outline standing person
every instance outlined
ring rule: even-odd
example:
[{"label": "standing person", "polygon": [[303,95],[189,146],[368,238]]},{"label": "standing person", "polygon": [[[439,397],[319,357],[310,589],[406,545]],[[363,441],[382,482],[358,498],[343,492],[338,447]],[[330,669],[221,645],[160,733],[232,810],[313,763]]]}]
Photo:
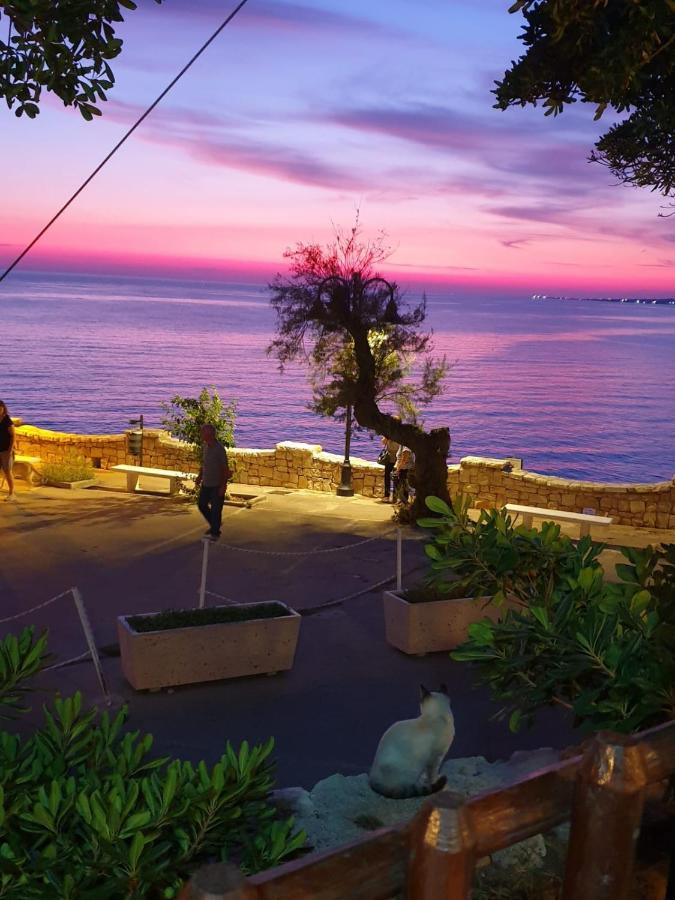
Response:
[{"label": "standing person", "polygon": [[395,464],[398,451],[400,446],[398,442],[383,436],[381,441],[383,450],[380,455],[380,460],[384,467],[384,495],[383,502],[387,503],[391,502],[392,485],[392,474]]},{"label": "standing person", "polygon": [[414,465],[414,455],[409,448],[400,445],[396,456],[396,460],[394,468],[394,502],[407,503],[409,498],[409,474]]},{"label": "standing person", "polygon": [[5,403],[0,400],[0,468],[7,482],[8,488],[8,495],[5,500],[11,500],[14,496],[13,462],[15,442],[15,429],[12,421],[10,417]]},{"label": "standing person", "polygon": [[228,479],[230,475],[226,450],[222,444],[217,440],[215,427],[211,424],[204,424],[201,429],[201,434],[203,443],[202,454],[202,463],[196,483],[199,488],[198,508],[209,524],[206,534],[213,542],[221,535],[222,511]]}]

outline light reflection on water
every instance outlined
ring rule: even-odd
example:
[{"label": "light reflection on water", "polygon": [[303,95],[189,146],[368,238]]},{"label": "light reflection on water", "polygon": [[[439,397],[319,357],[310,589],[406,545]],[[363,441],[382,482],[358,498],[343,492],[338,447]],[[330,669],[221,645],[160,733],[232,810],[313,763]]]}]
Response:
[{"label": "light reflection on water", "polygon": [[[313,416],[306,408],[308,393],[304,370],[292,366],[282,377],[265,351],[275,325],[264,286],[20,274],[3,285],[3,364],[0,395],[16,415],[45,427],[82,432],[119,432],[128,418],[143,412],[150,424],[159,424],[159,404],[174,394],[194,394],[204,385],[215,385],[225,398],[238,398],[237,444],[266,448],[283,439],[308,441],[338,453],[342,446],[342,426]],[[531,470],[598,480],[639,481],[670,479],[675,471],[675,309],[643,306],[616,308],[587,303],[472,298],[462,301],[432,292],[428,298],[428,322],[434,327],[436,351],[454,363],[445,393],[424,416],[428,425],[450,424],[452,435],[452,462],[467,454],[522,457]],[[353,443],[355,453],[374,459],[378,448],[368,435],[357,434]]]}]

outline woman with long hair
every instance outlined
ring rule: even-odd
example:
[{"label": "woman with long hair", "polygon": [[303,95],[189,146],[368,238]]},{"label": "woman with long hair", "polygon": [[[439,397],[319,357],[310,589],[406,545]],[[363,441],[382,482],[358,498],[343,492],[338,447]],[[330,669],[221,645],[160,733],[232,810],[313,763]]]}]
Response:
[{"label": "woman with long hair", "polygon": [[14,481],[12,472],[15,440],[15,431],[13,423],[9,415],[6,404],[0,399],[0,468],[7,482],[8,488],[8,493],[7,500],[11,499],[14,495]]}]

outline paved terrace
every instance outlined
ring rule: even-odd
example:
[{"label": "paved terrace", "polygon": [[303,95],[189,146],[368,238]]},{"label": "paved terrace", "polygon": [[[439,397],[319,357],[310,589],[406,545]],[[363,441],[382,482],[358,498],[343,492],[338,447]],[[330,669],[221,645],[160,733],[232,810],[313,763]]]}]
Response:
[{"label": "paved terrace", "polygon": [[[491,760],[509,756],[516,749],[567,745],[576,739],[568,723],[556,710],[544,711],[534,729],[513,736],[504,723],[491,720],[496,708],[485,689],[476,686],[470,667],[451,662],[446,653],[411,658],[386,645],[379,590],[325,609],[316,607],[366,588],[393,573],[395,561],[390,506],[362,497],[340,498],[318,492],[254,488],[266,498],[251,508],[225,507],[222,542],[250,549],[300,551],[347,545],[375,536],[379,539],[339,553],[291,557],[236,552],[219,545],[212,547],[208,589],[239,601],[281,600],[305,612],[295,664],[292,672],[185,687],[157,693],[134,693],[122,677],[118,657],[104,655],[104,670],[114,697],[129,704],[131,726],[155,734],[155,750],[214,762],[227,741],[277,739],[278,784],[310,786],[331,773],[355,774],[368,769],[381,733],[392,721],[415,715],[419,682],[431,687],[448,682],[458,727],[452,756],[484,755]],[[98,473],[99,487],[84,491],[26,487],[21,481],[15,503],[0,502],[0,618],[18,613],[76,584],[83,592],[99,648],[116,644],[115,616],[197,604],[204,524],[194,505],[182,499],[124,493],[124,478],[116,473]],[[0,635],[26,624],[50,628],[50,647],[59,659],[69,659],[87,649],[71,601],[67,598],[15,623],[0,625]],[[90,661],[40,675],[38,685],[48,691],[83,691],[91,701],[101,697]],[[675,533],[612,527],[608,536],[611,545],[675,542]],[[404,554],[404,572],[420,572],[424,566],[422,544],[408,531]],[[606,558],[610,570],[617,554],[609,549]]]}]

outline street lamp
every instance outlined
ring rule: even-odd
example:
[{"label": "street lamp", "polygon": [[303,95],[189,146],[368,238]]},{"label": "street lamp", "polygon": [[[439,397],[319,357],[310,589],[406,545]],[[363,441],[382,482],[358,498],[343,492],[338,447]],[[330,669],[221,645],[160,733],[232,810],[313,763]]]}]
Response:
[{"label": "street lamp", "polygon": [[[319,318],[326,314],[326,308],[322,300],[322,294],[327,287],[332,286],[332,290],[329,303],[334,308],[342,303],[343,307],[340,311],[346,320],[350,317],[356,300],[363,297],[367,289],[375,284],[383,284],[391,295],[382,320],[386,324],[397,324],[400,320],[397,313],[393,286],[383,278],[376,276],[363,281],[358,273],[354,272],[349,279],[338,275],[329,276],[321,281],[318,287],[314,309]],[[353,408],[351,402],[346,405],[344,458],[341,468],[341,479],[336,491],[337,496],[350,497],[354,495],[352,483],[352,469],[350,459],[350,451]]]}]

